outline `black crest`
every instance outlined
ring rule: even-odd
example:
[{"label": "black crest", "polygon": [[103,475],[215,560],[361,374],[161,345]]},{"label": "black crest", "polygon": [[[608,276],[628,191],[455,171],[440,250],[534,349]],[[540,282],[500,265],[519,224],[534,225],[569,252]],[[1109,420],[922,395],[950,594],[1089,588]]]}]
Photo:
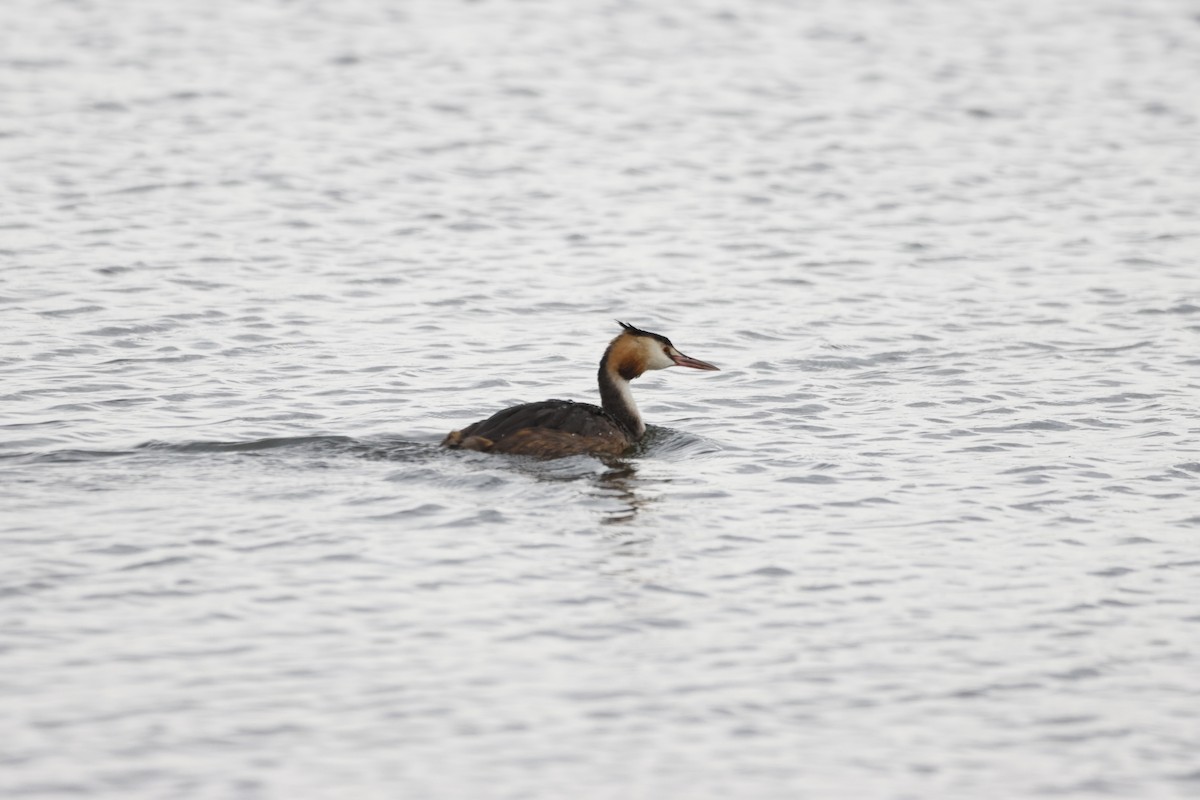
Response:
[{"label": "black crest", "polygon": [[617,320],[618,324],[623,328],[625,332],[635,336],[649,337],[657,340],[667,345],[671,345],[670,340],[666,337],[659,334],[643,330],[625,322]]}]

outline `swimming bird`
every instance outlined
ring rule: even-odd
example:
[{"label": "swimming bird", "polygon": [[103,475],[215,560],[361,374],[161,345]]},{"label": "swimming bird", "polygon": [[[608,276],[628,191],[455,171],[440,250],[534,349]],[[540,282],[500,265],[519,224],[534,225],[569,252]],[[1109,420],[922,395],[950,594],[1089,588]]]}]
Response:
[{"label": "swimming bird", "polygon": [[664,336],[618,321],[623,330],[608,346],[600,362],[598,377],[601,406],[558,399],[518,405],[500,411],[490,417],[449,434],[442,443],[444,447],[550,458],[558,458],[578,454],[619,455],[642,438],[646,429],[630,391],[630,382],[647,371],[679,366],[702,370],[718,370],[717,366],[684,355]]}]

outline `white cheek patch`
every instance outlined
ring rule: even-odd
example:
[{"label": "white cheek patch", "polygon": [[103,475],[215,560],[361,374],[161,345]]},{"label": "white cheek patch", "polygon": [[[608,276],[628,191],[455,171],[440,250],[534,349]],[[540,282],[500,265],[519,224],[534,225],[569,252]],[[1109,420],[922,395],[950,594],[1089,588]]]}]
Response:
[{"label": "white cheek patch", "polygon": [[[663,347],[656,342],[652,349],[649,357],[647,360],[647,369],[653,370],[658,369],[663,369],[669,367],[674,366],[674,361],[671,356],[664,352]],[[673,354],[678,352],[672,348],[668,348],[668,351]]]}]

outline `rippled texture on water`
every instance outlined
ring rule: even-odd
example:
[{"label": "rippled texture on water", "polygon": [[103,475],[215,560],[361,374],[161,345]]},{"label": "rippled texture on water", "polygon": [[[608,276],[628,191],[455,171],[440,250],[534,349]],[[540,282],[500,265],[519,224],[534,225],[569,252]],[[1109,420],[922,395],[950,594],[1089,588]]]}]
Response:
[{"label": "rippled texture on water", "polygon": [[[7,1],[0,10],[0,541],[0,796],[263,798],[1193,797],[1200,791],[1200,547],[1200,148],[1200,17],[1186,0],[629,3]],[[614,465],[584,458],[542,463],[438,450],[442,435],[508,404],[560,396],[595,401],[594,368],[617,317],[660,332],[722,373],[655,372],[634,384],[651,433],[636,453]]]}]

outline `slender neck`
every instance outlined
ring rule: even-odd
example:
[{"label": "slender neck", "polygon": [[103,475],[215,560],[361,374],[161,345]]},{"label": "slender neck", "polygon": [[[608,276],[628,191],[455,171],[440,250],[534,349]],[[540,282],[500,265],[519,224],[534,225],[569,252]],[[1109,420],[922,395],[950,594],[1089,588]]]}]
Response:
[{"label": "slender neck", "polygon": [[599,389],[602,407],[624,427],[628,430],[635,440],[640,439],[645,434],[645,427],[631,393],[629,382],[615,369],[609,365],[607,356],[601,363],[598,374]]}]

